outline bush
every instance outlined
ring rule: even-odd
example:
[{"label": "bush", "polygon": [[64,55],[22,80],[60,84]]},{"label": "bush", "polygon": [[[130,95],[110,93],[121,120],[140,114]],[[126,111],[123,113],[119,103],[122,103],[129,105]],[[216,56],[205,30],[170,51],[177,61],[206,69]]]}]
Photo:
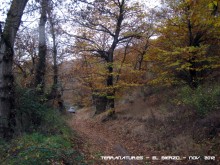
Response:
[{"label": "bush", "polygon": [[212,111],[217,110],[220,108],[220,86],[218,85],[214,85],[210,86],[204,85],[205,86],[201,86],[196,89],[191,89],[191,88],[187,86],[182,88],[180,92],[180,97],[183,104],[189,105],[191,106],[202,116],[206,115],[207,113]]},{"label": "bush", "polygon": [[2,139],[0,139],[0,165],[1,163],[1,162],[3,159],[4,158],[9,154],[7,153],[10,147],[10,146],[7,142]]},{"label": "bush", "polygon": [[52,107],[47,106],[47,100],[45,95],[41,95],[37,94],[34,90],[30,89],[27,89],[17,88],[16,95],[17,95],[16,104],[17,110],[16,108],[17,116],[17,123],[21,132],[30,133],[38,131],[39,132],[46,134],[58,134],[63,132],[61,131],[65,131],[68,132],[66,128],[66,125],[64,121],[60,119],[61,114],[60,114],[59,110],[51,108]]},{"label": "bush", "polygon": [[51,108],[47,106],[45,101],[44,96],[40,96],[36,94],[33,90],[27,89],[17,89],[17,98],[16,102],[17,112],[17,123],[20,130],[20,136],[15,138],[8,142],[6,142],[0,139],[0,164],[3,165],[26,165],[33,164],[31,165],[62,164],[83,164],[83,157],[78,151],[74,149],[74,141],[72,141],[72,136],[74,136],[72,130],[68,127],[63,118],[59,113],[59,111]]},{"label": "bush", "polygon": [[48,108],[44,103],[45,98],[42,96],[37,95],[35,91],[31,89],[27,89],[17,88],[16,91],[16,104],[17,120],[19,125],[22,132],[30,132],[34,131],[40,126],[42,121],[44,117],[47,113],[48,112]]}]

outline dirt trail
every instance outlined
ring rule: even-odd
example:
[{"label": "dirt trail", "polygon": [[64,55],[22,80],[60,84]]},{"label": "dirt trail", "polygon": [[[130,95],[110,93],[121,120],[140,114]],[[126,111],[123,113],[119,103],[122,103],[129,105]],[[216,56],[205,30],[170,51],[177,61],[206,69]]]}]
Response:
[{"label": "dirt trail", "polygon": [[73,116],[69,122],[69,124],[79,135],[82,142],[82,149],[85,154],[86,159],[88,160],[87,164],[104,164],[115,165],[117,164],[128,165],[147,164],[142,161],[137,161],[129,160],[125,161],[120,160],[114,161],[107,161],[101,160],[101,156],[144,156],[143,151],[146,155],[146,151],[137,140],[126,137],[123,131],[117,129],[117,126],[113,126],[121,123],[114,123],[117,121],[109,121],[104,124],[91,117],[92,115],[87,108],[79,111],[75,114]]},{"label": "dirt trail", "polygon": [[[87,164],[98,165],[169,165],[194,165],[196,162],[180,161],[181,162],[173,161],[151,161],[145,157],[153,158],[151,156],[160,156],[162,152],[154,151],[149,149],[149,144],[146,137],[147,135],[142,133],[146,132],[145,127],[146,123],[140,120],[131,119],[131,120],[120,118],[119,115],[117,119],[104,122],[106,123],[101,122],[101,118],[97,117],[93,117],[93,112],[89,109],[83,109],[76,112],[76,114],[72,114],[72,116],[68,123],[77,133],[80,136],[76,139],[80,151],[84,154]],[[134,157],[143,156],[145,160],[102,160],[100,156],[122,156],[136,156]]]}]

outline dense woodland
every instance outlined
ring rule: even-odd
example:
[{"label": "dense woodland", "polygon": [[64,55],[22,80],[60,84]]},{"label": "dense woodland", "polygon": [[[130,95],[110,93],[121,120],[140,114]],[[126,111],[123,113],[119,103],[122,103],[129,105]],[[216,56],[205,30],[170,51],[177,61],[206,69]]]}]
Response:
[{"label": "dense woodland", "polygon": [[[212,115],[219,116],[220,104],[220,37],[220,9],[218,0],[168,0],[158,1],[158,5],[153,7],[148,3],[143,2],[139,3],[132,0],[76,0],[72,1],[64,0],[10,0],[2,2],[0,26],[1,39],[0,44],[0,113],[1,161],[5,164],[15,164],[21,162],[35,163],[40,160],[49,164],[69,164],[82,161],[80,154],[71,148],[71,142],[72,133],[61,118],[66,113],[66,109],[71,105],[79,108],[91,107],[95,110],[94,115],[105,114],[104,121],[115,119],[121,106],[125,104],[133,104],[142,98],[137,96],[143,96],[146,109],[154,94],[158,95],[158,105],[165,104],[163,98],[167,98],[168,102],[172,105],[171,109],[178,107],[185,108],[190,111],[178,112],[179,116],[193,113],[200,119],[205,119]],[[212,126],[213,136],[219,140],[214,142],[219,144],[220,122],[215,122]],[[30,149],[30,154],[25,153],[25,148]],[[57,141],[65,141],[64,145]],[[36,144],[35,148],[27,148]]]}]

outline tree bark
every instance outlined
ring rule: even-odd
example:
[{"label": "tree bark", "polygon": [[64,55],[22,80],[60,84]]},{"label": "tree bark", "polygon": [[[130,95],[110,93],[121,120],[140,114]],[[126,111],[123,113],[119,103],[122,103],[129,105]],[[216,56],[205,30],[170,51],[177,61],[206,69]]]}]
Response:
[{"label": "tree bark", "polygon": [[106,109],[106,108],[108,101],[106,96],[104,96],[100,95],[100,91],[96,90],[94,90],[92,95],[93,103],[96,107],[96,109],[95,114],[99,114],[104,112]]},{"label": "tree bark", "polygon": [[45,28],[47,20],[47,12],[48,4],[47,0],[42,0],[41,3],[41,14],[39,26],[39,55],[38,53],[39,59],[36,70],[35,85],[35,87],[39,87],[39,93],[43,93],[44,91],[45,82],[45,78],[46,60],[47,48],[46,41],[46,37]]},{"label": "tree bark", "polygon": [[117,19],[117,22],[116,27],[112,44],[109,50],[108,51],[108,61],[107,59],[108,67],[108,72],[107,83],[107,87],[109,87],[110,88],[108,92],[107,93],[107,105],[106,109],[109,108],[112,110],[113,114],[115,113],[115,97],[114,80],[113,71],[114,53],[116,47],[119,42],[119,38],[121,30],[122,23],[124,19],[124,9],[125,1],[123,0],[118,4],[119,10],[119,15]]},{"label": "tree bark", "polygon": [[53,59],[53,83],[51,93],[50,95],[52,98],[53,99],[57,98],[58,94],[57,92],[58,86],[58,73],[57,56],[57,48],[56,37],[54,24],[52,16],[52,9],[51,9],[49,10],[48,11],[48,18],[50,25],[50,31],[52,36],[53,46],[52,50],[53,54],[52,53]]},{"label": "tree bark", "polygon": [[111,51],[109,54],[108,69],[107,85],[107,87],[109,87],[108,91],[107,92],[107,107],[105,108],[109,108],[113,110],[114,112],[115,104],[115,98],[114,83],[113,68],[113,53],[115,52]]},{"label": "tree bark", "polygon": [[7,139],[12,137],[13,135],[15,130],[16,122],[15,118],[16,114],[14,103],[14,80],[12,71],[13,59],[14,52],[13,51],[14,44],[16,35],[21,22],[21,18],[23,14],[23,12],[28,0],[13,0],[10,9],[8,13],[3,32],[1,32],[0,49],[0,137]]}]

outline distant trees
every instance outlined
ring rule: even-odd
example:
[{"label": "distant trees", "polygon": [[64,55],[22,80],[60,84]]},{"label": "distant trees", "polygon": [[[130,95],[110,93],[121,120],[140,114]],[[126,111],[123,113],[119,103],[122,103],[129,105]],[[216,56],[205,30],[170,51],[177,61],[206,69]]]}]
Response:
[{"label": "distant trees", "polygon": [[14,51],[15,49],[14,66],[14,74],[16,75],[16,79],[17,83],[24,87],[33,87],[34,85],[35,76],[36,70],[36,66],[38,58],[38,29],[30,29],[22,32],[18,32],[16,40],[15,45]]}]

